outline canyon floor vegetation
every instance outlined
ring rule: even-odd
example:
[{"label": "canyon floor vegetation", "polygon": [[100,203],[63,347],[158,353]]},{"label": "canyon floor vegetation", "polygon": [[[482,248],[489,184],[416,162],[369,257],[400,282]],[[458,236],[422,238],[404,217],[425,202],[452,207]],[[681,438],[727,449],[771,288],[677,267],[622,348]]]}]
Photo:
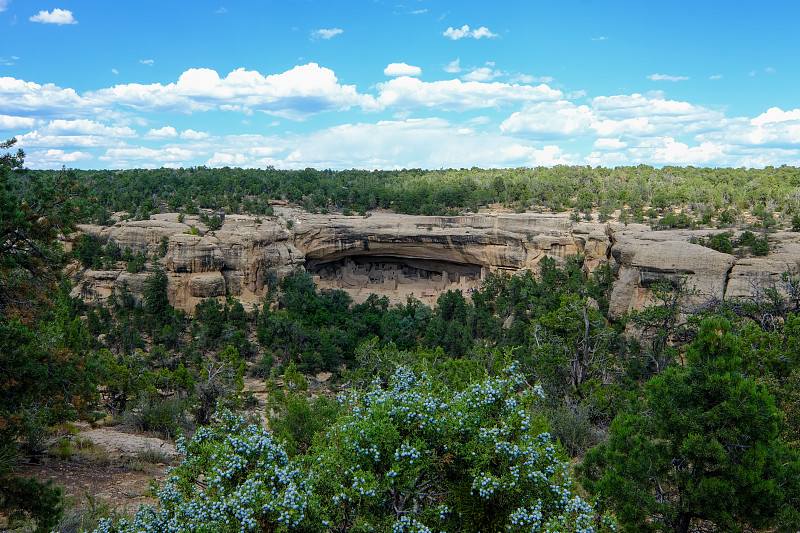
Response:
[{"label": "canyon floor vegetation", "polygon": [[[788,267],[781,283],[762,288],[760,299],[710,301],[689,306],[695,291],[681,271],[649,284],[652,305],[621,317],[609,317],[609,300],[619,273],[609,261],[588,272],[583,257],[541,258],[535,271],[488,273],[474,292],[443,290],[432,307],[412,298],[398,304],[374,295],[357,304],[345,290],[320,289],[307,271],[264,272],[263,302],[247,307],[231,295],[203,299],[189,313],[173,305],[163,260],[169,243],[161,240],[145,253],[74,233],[76,223],[112,224],[121,218],[144,219],[164,211],[206,218],[195,232],[213,232],[232,214],[274,217],[274,206],[287,201],[311,212],[337,212],[366,218],[373,209],[452,216],[499,204],[498,209],[570,212],[573,220],[649,222],[655,232],[688,227],[709,232],[695,244],[747,258],[768,255],[775,230],[800,230],[800,169],[788,167],[745,170],[665,167],[407,170],[382,172],[212,168],[105,171],[28,171],[21,151],[0,158],[0,475],[0,520],[6,529],[24,531],[473,531],[796,531],[800,524],[800,302],[796,273]],[[72,473],[87,468],[133,475],[130,503],[151,503],[140,510],[100,497],[90,486],[83,497],[46,480],[58,468]],[[86,270],[120,270],[145,277],[141,288],[122,284],[100,302],[71,294],[70,278]],[[87,436],[98,429],[152,438],[153,446],[111,453]],[[153,477],[152,489],[138,483]],[[61,248],[68,235],[72,252]]]}]

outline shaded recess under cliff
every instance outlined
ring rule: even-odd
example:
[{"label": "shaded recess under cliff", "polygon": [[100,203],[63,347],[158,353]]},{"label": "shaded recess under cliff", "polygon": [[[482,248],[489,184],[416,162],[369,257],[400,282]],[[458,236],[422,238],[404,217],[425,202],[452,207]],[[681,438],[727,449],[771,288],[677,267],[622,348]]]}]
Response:
[{"label": "shaded recess under cliff", "polygon": [[551,256],[563,262],[567,256],[583,253],[586,240],[573,236],[571,222],[563,216],[528,214],[479,214],[450,217],[407,216],[390,213],[374,213],[368,217],[316,216],[287,210],[281,213],[292,222],[295,246],[304,252],[306,260],[305,268],[314,276],[319,288],[346,290],[358,303],[374,293],[395,303],[405,302],[408,297],[414,297],[431,306],[445,290],[459,290],[465,293],[480,287],[482,280],[492,271],[503,270],[512,272],[535,267],[542,257]]},{"label": "shaded recess under cliff", "polygon": [[311,260],[307,262],[306,269],[314,278],[317,285],[323,288],[337,288],[351,292],[356,300],[360,300],[372,293],[388,297],[392,300],[401,300],[410,296],[425,301],[437,298],[440,293],[447,290],[459,290],[463,292],[478,288],[489,270],[481,265],[420,258],[408,258],[393,256],[355,255],[333,261]]}]

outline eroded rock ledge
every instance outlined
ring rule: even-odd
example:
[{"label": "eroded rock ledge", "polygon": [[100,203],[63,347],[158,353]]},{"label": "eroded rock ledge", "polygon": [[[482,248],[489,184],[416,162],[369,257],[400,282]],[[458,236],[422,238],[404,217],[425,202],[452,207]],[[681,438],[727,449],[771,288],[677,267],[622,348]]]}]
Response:
[{"label": "eroded rock ledge", "polygon": [[[484,213],[452,217],[433,217],[375,213],[365,217],[313,214],[286,207],[277,207],[276,216],[260,220],[244,215],[227,216],[221,229],[211,232],[194,216],[179,222],[177,214],[155,215],[152,220],[120,222],[111,227],[84,225],[79,229],[104,243],[111,241],[122,249],[155,253],[166,236],[166,252],[159,261],[169,276],[169,298],[174,306],[191,312],[202,298],[234,295],[246,305],[255,306],[263,302],[268,271],[275,271],[279,278],[299,268],[307,268],[321,288],[337,288],[349,292],[356,301],[363,301],[371,293],[388,296],[392,302],[404,302],[409,295],[432,305],[441,292],[454,288],[468,294],[490,271],[535,269],[545,255],[563,264],[568,256],[582,254],[588,272],[607,262],[619,270],[611,298],[610,317],[617,318],[631,310],[644,308],[650,301],[652,284],[686,275],[688,286],[697,289],[690,303],[699,307],[715,300],[752,297],[766,288],[781,288],[781,275],[787,271],[797,272],[800,261],[800,234],[787,232],[772,234],[772,252],[764,258],[739,258],[690,243],[692,237],[703,237],[714,230],[652,231],[648,226],[572,222],[566,214]],[[102,301],[125,284],[134,295],[140,295],[147,272],[132,274],[120,270],[104,271],[87,270],[76,274],[74,294],[88,301]],[[199,235],[190,234],[192,225],[201,230]]]}]

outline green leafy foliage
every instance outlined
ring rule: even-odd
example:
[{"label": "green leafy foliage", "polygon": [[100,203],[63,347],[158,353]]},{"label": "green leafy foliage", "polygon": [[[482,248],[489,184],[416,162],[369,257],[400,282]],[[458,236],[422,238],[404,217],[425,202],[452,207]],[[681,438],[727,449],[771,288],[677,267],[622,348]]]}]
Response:
[{"label": "green leafy foliage", "polygon": [[[43,293],[56,289],[58,276],[54,275],[64,260],[57,239],[59,233],[68,233],[72,223],[72,202],[68,195],[71,188],[68,175],[61,173],[44,176],[38,175],[18,179],[25,158],[21,149],[16,154],[0,153],[0,311],[4,317],[12,315],[30,316],[39,303],[44,300],[38,297]],[[16,139],[0,142],[0,150],[7,150],[15,144]]]},{"label": "green leafy foliage", "polygon": [[537,345],[531,363],[535,373],[548,385],[546,391],[551,395],[557,394],[565,399],[567,403],[580,402],[593,394],[593,390],[597,384],[610,382],[611,373],[617,368],[611,347],[614,342],[615,332],[609,327],[601,313],[589,303],[587,298],[581,298],[573,294],[563,296],[558,308],[537,320],[537,329],[533,334]]},{"label": "green leafy foliage", "polygon": [[589,452],[582,467],[587,488],[613,509],[627,531],[666,530],[687,532],[695,520],[706,520],[727,531],[746,526],[761,528],[777,525],[796,528],[800,517],[794,504],[798,497],[800,462],[778,437],[781,417],[767,388],[742,374],[741,344],[727,321],[714,319],[703,322],[699,333],[686,355],[687,367],[670,367],[661,376],[653,378],[645,387],[646,402],[641,411],[618,416],[611,428],[610,440]]},{"label": "green leafy foliage", "polygon": [[128,260],[126,267],[127,272],[132,273],[136,273],[141,272],[144,268],[147,261],[147,258],[143,252],[138,251],[132,258]]},{"label": "green leafy foliage", "polygon": [[350,296],[343,291],[338,290],[317,292],[311,276],[303,271],[284,277],[280,284],[281,294],[280,300],[281,310],[271,312],[266,305],[258,320],[257,332],[259,342],[274,354],[287,361],[294,360],[303,371],[323,369],[334,370],[342,363],[352,361],[354,351],[358,345],[381,332],[382,316],[388,311],[388,299],[370,296],[365,303],[353,305]]},{"label": "green leafy foliage", "polygon": [[218,531],[376,531],[389,532],[438,531],[594,531],[594,510],[572,491],[568,465],[561,460],[537,418],[532,417],[531,408],[541,390],[527,387],[522,376],[510,368],[494,378],[477,381],[461,392],[441,388],[432,378],[400,369],[384,389],[379,383],[342,399],[343,412],[325,433],[319,433],[310,449],[292,459],[270,434],[223,411],[219,426],[200,429],[191,441],[178,443],[186,458],[159,492],[160,510],[144,509],[131,521],[105,522],[97,533],[125,533],[147,529],[165,531],[189,530]]},{"label": "green leafy foliage", "polygon": [[731,254],[733,253],[733,245],[731,241],[732,232],[723,232],[715,234],[709,234],[705,239],[701,238],[696,242],[699,244],[720,252]]},{"label": "green leafy foliage", "polygon": [[680,346],[691,340],[694,334],[694,326],[685,315],[683,306],[686,298],[697,293],[693,287],[687,287],[687,276],[676,276],[672,279],[661,281],[651,286],[653,304],[642,311],[632,313],[629,320],[641,333],[641,349],[638,354],[638,363],[630,369],[633,373],[644,372],[644,374],[659,374],[676,362]]},{"label": "green leafy foliage", "polygon": [[47,533],[53,530],[59,523],[64,511],[63,498],[63,489],[53,485],[52,481],[43,483],[33,478],[14,477],[3,481],[2,491],[0,489],[0,510],[7,512],[9,526],[14,528],[25,524],[27,520],[33,519],[35,524],[34,533]]},{"label": "green leafy foliage", "polygon": [[200,376],[196,384],[196,401],[194,411],[195,419],[198,424],[205,425],[209,424],[216,409],[218,402],[236,402],[237,394],[243,390],[243,378],[245,367],[245,361],[239,357],[238,351],[233,346],[228,346],[212,358],[207,360],[203,364]]},{"label": "green leafy foliage", "polygon": [[[198,167],[179,169],[77,171],[75,175],[83,189],[93,192],[78,200],[84,220],[101,221],[111,211],[124,211],[141,216],[160,206],[196,215],[200,210],[239,212],[270,216],[275,214],[269,200],[289,201],[308,210],[365,213],[372,209],[381,208],[409,214],[448,215],[499,202],[520,211],[536,205],[557,212],[568,206],[588,215],[594,210],[606,213],[625,208],[637,219],[645,206],[653,207],[653,219],[657,218],[656,210],[685,209],[692,214],[665,216],[664,225],[685,225],[702,212],[716,215],[718,225],[724,228],[735,223],[742,210],[749,209],[761,215],[760,224],[770,221],[773,204],[792,215],[800,209],[796,194],[800,182],[797,168],[724,169],[636,166],[612,168],[558,165],[551,168],[404,170],[297,170],[221,168]],[[37,171],[37,175],[46,177],[53,172]]]},{"label": "green leafy foliage", "polygon": [[693,225],[693,219],[683,212],[677,214],[670,212],[653,224],[653,228],[661,230],[665,229],[688,228]]},{"label": "green leafy foliage", "polygon": [[215,214],[210,217],[204,213],[200,215],[201,222],[202,221],[210,231],[215,231],[221,229],[223,224],[223,219],[219,215]]},{"label": "green leafy foliage", "polygon": [[155,322],[162,322],[173,319],[174,311],[167,296],[168,280],[168,276],[161,268],[155,268],[146,278],[143,292],[144,312]]},{"label": "green leafy foliage", "polygon": [[770,250],[770,242],[765,233],[761,238],[755,236],[750,230],[742,232],[739,238],[732,240],[733,236],[733,232],[731,231],[714,234],[709,234],[706,238],[692,239],[692,242],[725,253],[731,254],[735,252],[742,254],[741,248],[748,247],[751,254],[758,256],[763,256],[768,254]]},{"label": "green leafy foliage", "polygon": [[755,240],[754,244],[752,245],[751,250],[752,254],[756,256],[764,256],[768,255],[770,250],[770,246],[768,238],[765,236]]},{"label": "green leafy foliage", "polygon": [[[17,460],[21,455],[42,453],[41,438],[44,426],[75,417],[96,394],[98,368],[89,351],[93,343],[77,314],[80,306],[68,296],[69,287],[61,284],[60,267],[64,260],[56,238],[60,232],[69,233],[73,206],[66,196],[70,188],[65,174],[32,177],[25,180],[15,180],[24,160],[24,154],[20,149],[16,154],[4,153],[0,156],[0,508],[8,518],[11,527],[16,527],[24,520],[32,520],[37,532],[49,531],[57,524],[62,512],[62,491],[50,484],[13,475]],[[15,144],[13,140],[0,143],[0,150],[7,150]]]},{"label": "green leafy foliage", "polygon": [[327,430],[340,413],[339,405],[336,401],[322,396],[310,397],[306,394],[308,383],[304,376],[298,372],[294,363],[289,363],[283,378],[283,388],[275,387],[271,393],[269,407],[277,415],[270,417],[269,425],[273,435],[279,439],[285,442],[285,448],[291,457],[299,453],[305,453],[312,444],[314,436]]},{"label": "green leafy foliage", "polygon": [[454,357],[460,357],[466,354],[474,342],[474,306],[469,305],[461,292],[449,290],[438,298],[436,307],[432,315],[426,332],[425,343],[428,347],[440,346],[449,354]]},{"label": "green leafy foliage", "polygon": [[73,418],[96,393],[96,384],[100,373],[97,362],[90,357],[89,348],[91,344],[88,333],[79,320],[65,308],[61,299],[61,306],[50,310],[39,324],[27,325],[15,318],[5,322],[0,322],[0,382],[4,383],[0,391],[0,432],[12,435],[18,431],[32,430],[31,424],[52,424]]}]

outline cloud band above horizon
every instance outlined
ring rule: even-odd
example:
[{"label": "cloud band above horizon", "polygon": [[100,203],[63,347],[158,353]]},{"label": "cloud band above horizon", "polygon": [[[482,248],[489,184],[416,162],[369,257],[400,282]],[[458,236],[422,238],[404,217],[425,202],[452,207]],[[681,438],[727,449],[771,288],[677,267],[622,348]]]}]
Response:
[{"label": "cloud band above horizon", "polygon": [[[723,111],[664,97],[663,93],[571,96],[545,83],[538,84],[420,79],[422,69],[405,63],[388,64],[383,73],[394,78],[375,84],[373,93],[360,92],[355,85],[341,84],[333,70],[308,62],[279,73],[264,75],[255,70],[235,69],[223,77],[211,68],[190,68],[171,83],[123,84],[78,93],[74,89],[30,82],[9,77],[0,78],[0,131],[7,137],[16,136],[28,155],[27,165],[36,168],[71,166],[102,168],[215,165],[337,168],[492,167],[580,164],[611,166],[644,163],[659,165],[764,166],[770,164],[800,164],[800,110],[769,109],[755,117],[727,117]],[[206,128],[177,127],[187,116],[221,113],[240,117],[243,122],[259,123],[258,132],[238,134]],[[259,114],[297,123],[302,131],[286,134],[261,132],[271,124],[258,119]],[[305,127],[309,120],[321,114],[342,114],[347,120],[337,126]]]}]

